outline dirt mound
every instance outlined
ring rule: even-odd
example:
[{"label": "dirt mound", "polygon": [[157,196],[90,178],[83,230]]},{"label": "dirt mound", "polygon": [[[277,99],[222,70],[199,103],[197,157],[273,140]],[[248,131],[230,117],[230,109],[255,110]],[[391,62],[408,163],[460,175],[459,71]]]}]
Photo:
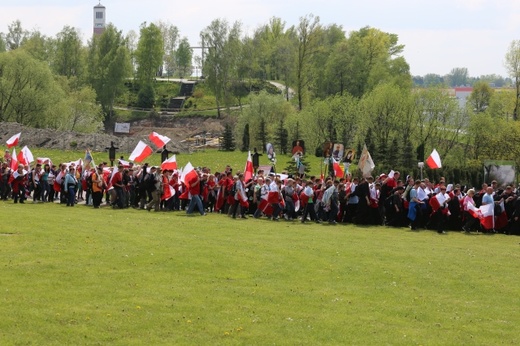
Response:
[{"label": "dirt mound", "polygon": [[88,148],[94,151],[101,151],[110,146],[111,142],[121,151],[130,153],[141,139],[150,145],[148,136],[151,132],[155,131],[172,139],[167,148],[171,151],[182,153],[189,152],[195,146],[195,142],[189,140],[198,135],[205,138],[209,141],[211,138],[220,136],[224,130],[223,120],[203,117],[182,117],[162,116],[158,118],[131,123],[129,134],[114,134],[112,129],[103,133],[96,133],[88,134],[58,131],[49,129],[39,129],[23,126],[17,123],[0,122],[0,142],[5,146],[5,141],[18,132],[22,133],[18,147],[28,146],[32,148],[44,148],[64,150],[78,149],[82,150]]}]

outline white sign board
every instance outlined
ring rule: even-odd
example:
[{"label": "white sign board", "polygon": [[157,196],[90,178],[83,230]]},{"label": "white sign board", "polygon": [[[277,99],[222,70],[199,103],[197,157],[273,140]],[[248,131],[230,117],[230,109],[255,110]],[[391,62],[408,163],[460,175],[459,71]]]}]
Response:
[{"label": "white sign board", "polygon": [[114,132],[117,133],[129,133],[130,131],[130,123],[115,123],[115,127]]}]

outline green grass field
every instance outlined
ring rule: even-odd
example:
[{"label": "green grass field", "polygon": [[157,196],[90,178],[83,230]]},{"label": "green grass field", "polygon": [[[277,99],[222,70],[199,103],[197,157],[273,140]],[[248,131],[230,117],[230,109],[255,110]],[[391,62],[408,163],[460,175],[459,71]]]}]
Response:
[{"label": "green grass field", "polygon": [[255,220],[233,220],[221,215],[188,217],[183,212],[157,213],[134,210],[93,209],[82,205],[71,208],[56,204],[16,204],[1,201],[0,260],[3,266],[0,278],[0,345],[7,345],[303,345],[375,345],[388,344],[411,345],[511,345],[519,344],[520,318],[518,279],[520,271],[520,238],[501,235],[466,235],[459,233],[440,235],[432,231],[411,232],[405,229],[377,227],[336,226]]}]

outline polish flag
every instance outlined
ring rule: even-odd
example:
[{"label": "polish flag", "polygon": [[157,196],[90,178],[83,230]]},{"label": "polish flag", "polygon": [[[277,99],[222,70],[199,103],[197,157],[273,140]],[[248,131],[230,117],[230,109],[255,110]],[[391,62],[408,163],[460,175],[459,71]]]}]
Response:
[{"label": "polish flag", "polygon": [[19,142],[19,140],[21,135],[21,131],[20,133],[16,134],[7,140],[6,143],[9,149],[10,148],[16,146]]},{"label": "polish flag", "polygon": [[150,141],[157,147],[160,148],[164,147],[171,139],[166,136],[161,135],[155,132],[152,132],[149,136]]},{"label": "polish flag", "polygon": [[11,160],[10,167],[12,171],[16,171],[18,168],[18,162],[16,153],[15,148],[13,148],[13,152]]},{"label": "polish flag", "polygon": [[30,165],[33,161],[34,163],[34,158],[32,153],[28,147],[26,146],[25,145],[19,153],[17,158],[19,162],[25,166],[26,165]]},{"label": "polish flag", "polygon": [[429,203],[432,208],[432,211],[435,212],[443,206],[446,201],[446,197],[445,196],[442,192],[437,194],[430,199]]},{"label": "polish flag", "polygon": [[191,163],[192,162],[188,162],[188,164],[183,168],[180,180],[182,182],[187,186],[189,187],[192,183],[196,181],[198,177],[198,175]]},{"label": "polish flag", "polygon": [[280,198],[280,194],[277,186],[276,183],[271,183],[270,187],[269,188],[268,197],[267,199],[270,204],[275,204],[279,203]]},{"label": "polish flag", "polygon": [[482,206],[478,209],[481,211],[482,217],[480,218],[480,222],[483,228],[487,230],[491,230],[495,228],[494,221],[494,204],[487,204]]},{"label": "polish flag", "polygon": [[474,217],[479,219],[481,224],[484,229],[489,230],[494,229],[494,204],[490,204],[484,205],[477,209],[472,203],[467,203],[467,209],[470,214]]},{"label": "polish flag", "polygon": [[246,182],[253,178],[254,172],[254,171],[252,160],[251,153],[249,150],[248,156],[245,167],[244,172],[244,181],[246,181]]},{"label": "polish flag", "polygon": [[161,164],[161,168],[163,171],[166,170],[172,170],[172,171],[177,169],[176,156],[177,155],[173,155],[171,158],[167,159]]},{"label": "polish flag", "polygon": [[162,197],[161,195],[161,200],[168,200],[175,195],[175,189],[169,184],[165,184],[164,187],[164,191]]},{"label": "polish flag", "polygon": [[441,160],[439,155],[435,148],[433,150],[430,156],[427,158],[426,163],[430,169],[437,169],[442,167]]},{"label": "polish flag", "polygon": [[123,166],[125,168],[130,168],[131,164],[130,166],[130,162],[123,160],[119,159],[118,162],[118,164]]},{"label": "polish flag", "polygon": [[153,151],[150,146],[149,146],[142,141],[139,141],[139,142],[136,147],[133,151],[129,158],[130,161],[141,162],[153,153]]},{"label": "polish flag", "polygon": [[333,168],[335,175],[335,177],[340,177],[341,179],[344,175],[344,173],[343,166],[342,168],[338,161],[334,160],[333,161]]}]

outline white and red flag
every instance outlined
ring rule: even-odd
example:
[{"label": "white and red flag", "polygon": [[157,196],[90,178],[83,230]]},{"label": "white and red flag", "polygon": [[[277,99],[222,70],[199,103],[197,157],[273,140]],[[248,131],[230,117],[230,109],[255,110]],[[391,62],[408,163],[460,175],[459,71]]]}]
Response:
[{"label": "white and red flag", "polygon": [[34,158],[32,153],[28,147],[26,146],[24,146],[20,152],[18,154],[17,158],[19,163],[23,164],[24,166],[29,165],[33,162],[34,162]]},{"label": "white and red flag", "polygon": [[12,171],[14,171],[18,169],[18,162],[16,154],[15,148],[13,148],[13,151],[11,159],[10,167]]},{"label": "white and red flag", "polygon": [[430,199],[429,203],[432,208],[432,211],[435,212],[441,208],[444,204],[446,202],[446,198],[444,194],[441,192],[438,193]]},{"label": "white and red flag", "polygon": [[160,148],[164,147],[171,139],[169,137],[162,135],[159,134],[155,132],[152,132],[149,136],[150,141],[157,147]]},{"label": "white and red flag", "polygon": [[244,179],[246,182],[253,178],[254,174],[254,170],[252,160],[251,153],[249,150],[248,155],[248,157],[246,163],[244,171]]},{"label": "white and red flag", "polygon": [[192,162],[188,162],[186,166],[183,169],[181,174],[180,181],[182,182],[188,187],[196,181],[198,177],[198,173],[195,170],[191,163]]},{"label": "white and red flag", "polygon": [[19,133],[14,135],[6,141],[6,143],[9,149],[10,148],[15,146],[19,143],[20,135],[21,137],[21,132]]},{"label": "white and red flag", "polygon": [[161,168],[163,171],[166,170],[172,170],[172,171],[177,169],[176,155],[171,156],[173,157],[167,159],[161,164]]},{"label": "white and red flag", "polygon": [[433,149],[433,150],[429,157],[427,158],[426,163],[430,169],[437,169],[442,167],[441,159],[440,158],[439,153],[435,150],[437,149]]},{"label": "white and red flag", "polygon": [[467,209],[470,214],[474,217],[479,219],[481,224],[484,229],[489,230],[494,229],[494,204],[489,204],[483,205],[479,208],[476,208],[472,203],[467,203]]},{"label": "white and red flag", "polygon": [[494,221],[494,204],[487,204],[482,206],[478,209],[482,212],[482,217],[480,218],[480,222],[483,228],[487,230],[491,230],[495,228]]},{"label": "white and red flag", "polygon": [[150,146],[149,146],[142,141],[139,141],[139,142],[136,147],[131,154],[129,158],[130,161],[141,162],[153,153],[153,151]]},{"label": "white and red flag", "polygon": [[130,168],[131,166],[130,162],[120,159],[118,160],[118,164],[123,166],[123,168]]},{"label": "white and red flag", "polygon": [[175,190],[171,185],[167,184],[168,185],[164,186],[164,191],[162,197],[161,195],[161,200],[168,200],[175,195]]}]

